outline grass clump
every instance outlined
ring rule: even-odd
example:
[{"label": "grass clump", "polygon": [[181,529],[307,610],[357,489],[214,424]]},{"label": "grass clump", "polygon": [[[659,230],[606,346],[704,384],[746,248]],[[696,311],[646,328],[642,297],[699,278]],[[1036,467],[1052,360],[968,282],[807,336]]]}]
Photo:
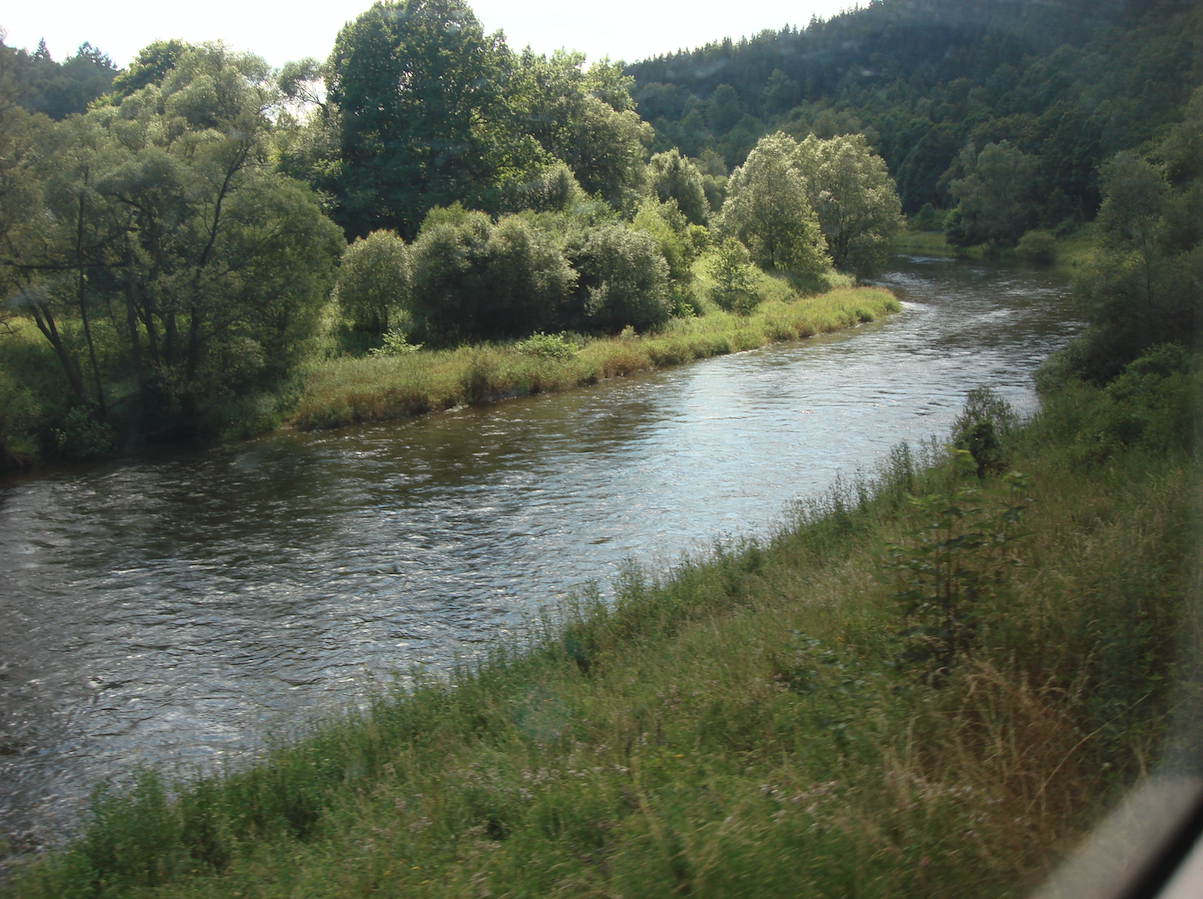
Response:
[{"label": "grass clump", "polygon": [[[1188,402],[1173,378],[1196,369],[1155,361],[1129,367],[1134,384],[1114,389],[1074,383],[1050,394],[1035,421],[1001,427],[1009,411],[980,394],[961,424],[993,420],[1005,473],[974,458],[974,448],[897,447],[872,477],[842,480],[766,539],[726,543],[663,574],[629,566],[617,581],[612,602],[588,590],[516,645],[498,645],[481,663],[378,701],[368,714],[322,725],[251,770],[170,788],[148,775],[131,793],[99,795],[93,822],[79,843],[30,867],[11,889],[14,896],[583,896],[1016,895],[1036,884],[1119,793],[1158,760],[1170,723],[1187,593],[1194,571],[1198,483],[1188,435],[1169,440],[1167,404]],[[1140,404],[1155,410],[1139,430],[1129,426]],[[631,354],[648,343],[619,339]]]},{"label": "grass clump", "polygon": [[616,337],[587,340],[568,335],[537,334],[525,340],[505,345],[482,344],[449,350],[421,350],[410,347],[403,353],[359,358],[342,357],[314,364],[304,370],[300,395],[289,420],[296,428],[318,429],[399,419],[465,404],[488,403],[516,396],[558,391],[644,370],[760,347],[776,341],[799,339],[868,322],[901,309],[890,292],[876,288],[841,287],[817,296],[800,299],[785,283],[770,279],[777,287],[765,294],[781,293],[789,302],[769,296],[747,316],[715,310],[705,316],[673,319],[657,333],[638,335],[629,329]]}]

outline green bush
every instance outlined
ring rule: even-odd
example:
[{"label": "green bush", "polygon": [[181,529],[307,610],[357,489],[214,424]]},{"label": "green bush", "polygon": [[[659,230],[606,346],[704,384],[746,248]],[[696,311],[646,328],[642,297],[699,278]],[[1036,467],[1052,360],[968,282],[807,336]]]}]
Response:
[{"label": "green bush", "polygon": [[566,338],[563,334],[551,335],[538,332],[527,339],[515,344],[515,348],[524,355],[556,359],[570,359],[575,357],[580,347],[574,342]]},{"label": "green bush", "polygon": [[40,407],[31,391],[20,386],[5,372],[0,369],[0,468],[19,466],[33,462],[38,455],[34,435],[41,413]]},{"label": "green bush", "polygon": [[1037,264],[1052,264],[1056,259],[1056,238],[1052,233],[1042,230],[1030,230],[1023,235],[1017,245],[1017,253],[1029,262]]},{"label": "green bush", "polygon": [[574,301],[576,316],[586,328],[616,334],[629,325],[638,331],[645,331],[663,324],[669,319],[672,309],[669,296],[669,267],[654,238],[646,232],[633,230],[616,222],[609,222],[577,233],[570,241],[568,253],[579,275]]},{"label": "green bush", "polygon": [[969,393],[964,407],[953,425],[953,444],[956,449],[967,451],[973,460],[979,478],[989,474],[1002,472],[1008,463],[1006,442],[1017,425],[1017,417],[1009,404],[988,388],[976,388]]}]

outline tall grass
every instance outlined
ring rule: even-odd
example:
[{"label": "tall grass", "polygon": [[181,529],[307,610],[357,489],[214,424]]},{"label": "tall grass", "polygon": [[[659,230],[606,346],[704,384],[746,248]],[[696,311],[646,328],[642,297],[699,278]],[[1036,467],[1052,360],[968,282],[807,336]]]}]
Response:
[{"label": "tall grass", "polygon": [[896,449],[873,476],[842,480],[766,539],[724,545],[665,572],[626,568],[609,603],[586,591],[549,620],[533,623],[525,642],[496,646],[481,663],[381,700],[365,715],[324,724],[253,769],[171,789],[150,775],[132,793],[100,795],[92,824],[77,844],[30,867],[13,887],[13,896],[740,896],[1012,896],[1036,884],[1123,788],[1158,759],[1170,721],[1199,504],[1195,466],[1184,442],[1104,439],[1116,395],[1075,384],[1050,398],[1037,420],[1007,434],[1006,460],[1027,474],[1022,519],[1005,540],[964,552],[957,565],[979,571],[973,636],[949,663],[938,689],[907,656],[906,585],[887,559],[924,555],[923,502],[965,501],[954,526],[964,534],[997,519],[1013,498],[994,475],[979,480],[936,445]]},{"label": "tall grass", "polygon": [[524,351],[520,345],[486,345],[381,357],[335,359],[310,366],[304,374],[303,388],[290,421],[298,428],[315,429],[402,418],[461,405],[485,403],[516,396],[557,391],[631,373],[759,347],[775,341],[799,339],[872,321],[901,307],[887,291],[874,288],[841,288],[822,295],[790,302],[767,301],[747,318],[717,311],[698,318],[673,320],[661,333],[639,336],[632,334],[587,342],[576,354],[554,357]]}]

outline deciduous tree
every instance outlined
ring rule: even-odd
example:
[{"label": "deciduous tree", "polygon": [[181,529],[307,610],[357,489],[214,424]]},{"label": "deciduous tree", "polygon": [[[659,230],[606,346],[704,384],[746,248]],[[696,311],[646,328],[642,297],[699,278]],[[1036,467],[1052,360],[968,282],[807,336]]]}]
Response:
[{"label": "deciduous tree", "polygon": [[830,264],[817,216],[807,197],[806,185],[798,168],[798,143],[787,135],[779,132],[761,139],[749,155],[744,165],[736,169],[730,177],[727,197],[722,210],[722,227],[746,246],[757,264],[764,268],[789,270],[804,274],[815,274],[826,270]]},{"label": "deciduous tree", "polygon": [[798,167],[804,181],[809,201],[817,213],[820,226],[835,268],[863,278],[882,271],[888,260],[890,236],[902,226],[900,201],[883,159],[872,151],[862,134],[847,134],[824,141],[812,135],[799,144]]}]

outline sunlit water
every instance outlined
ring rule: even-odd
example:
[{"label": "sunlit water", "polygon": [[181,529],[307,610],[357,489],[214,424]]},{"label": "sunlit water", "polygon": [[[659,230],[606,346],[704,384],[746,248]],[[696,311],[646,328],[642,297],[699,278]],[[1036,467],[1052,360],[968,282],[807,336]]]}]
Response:
[{"label": "sunlit water", "polygon": [[946,434],[969,389],[987,384],[1024,411],[1034,407],[1030,373],[1076,330],[1064,283],[1045,273],[941,260],[903,258],[882,282],[897,292],[905,310],[889,320],[803,343],[731,356],[557,395],[511,401],[491,408],[459,410],[404,423],[313,435],[285,433],[248,444],[110,464],[0,485],[0,830],[15,848],[35,848],[68,833],[93,786],[143,765],[180,773],[240,762],[307,715],[345,708],[419,665],[438,671],[527,621],[539,608],[592,581],[605,585],[627,558],[663,567],[726,536],[765,534],[796,499],[819,495],[838,474],[870,469],[896,442]]}]

